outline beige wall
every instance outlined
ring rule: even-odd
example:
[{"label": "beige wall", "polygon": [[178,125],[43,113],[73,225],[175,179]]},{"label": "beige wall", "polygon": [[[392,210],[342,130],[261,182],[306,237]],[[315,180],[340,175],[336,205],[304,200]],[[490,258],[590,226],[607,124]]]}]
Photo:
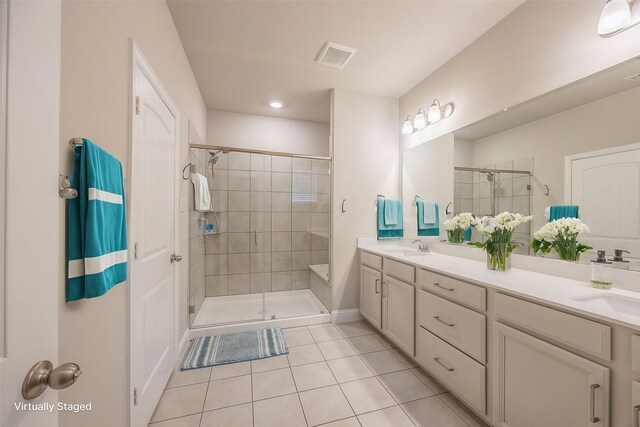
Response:
[{"label": "beige wall", "polygon": [[[6,262],[5,276],[0,279],[0,285],[4,286],[6,279],[6,306],[1,307],[6,323],[6,360],[0,364],[0,425],[27,427],[58,427],[58,414],[32,411],[15,411],[14,402],[23,402],[21,387],[24,376],[33,364],[41,360],[51,360],[55,367],[58,362],[58,307],[56,303],[58,296],[57,276],[62,267],[57,256],[61,249],[58,244],[59,206],[63,205],[57,194],[56,188],[59,148],[56,142],[59,134],[60,94],[60,37],[61,25],[59,1],[12,1],[9,10],[7,121],[6,182],[6,252],[2,254]],[[55,404],[58,400],[58,393],[50,389],[33,402],[40,404],[44,402]]]},{"label": "beige wall", "polygon": [[[640,142],[640,122],[637,117],[640,110],[640,88],[635,88],[538,120],[471,142],[472,162],[465,166],[479,166],[498,163],[513,159],[534,158],[533,193],[532,211],[534,232],[545,223],[544,210],[546,206],[564,204],[564,157],[567,155]],[[550,186],[550,197],[544,196],[544,184]]]},{"label": "beige wall", "polygon": [[207,115],[207,144],[213,145],[302,154],[324,156],[329,156],[329,124],[309,121],[297,120],[213,110],[208,110]]},{"label": "beige wall", "polygon": [[451,117],[412,135],[402,136],[401,141],[405,149],[419,144],[455,130],[498,112],[506,107],[513,106],[619,63],[639,54],[640,25],[613,37],[604,38],[597,35],[597,22],[603,6],[603,1],[527,1],[498,24],[403,96],[400,101],[400,118],[404,119],[409,113],[413,116],[419,107],[428,108],[435,97],[444,103],[453,102],[456,108]]},{"label": "beige wall", "polygon": [[[160,1],[64,1],[62,7],[62,50],[60,158],[60,171],[72,171],[72,154],[66,144],[70,137],[88,137],[121,160],[126,171],[128,150],[131,58],[129,38],[134,38],[176,105],[180,115],[179,130],[181,149],[180,165],[186,164],[188,157],[188,119],[192,122],[198,133],[205,136],[206,109],[166,4]],[[71,402],[93,402],[92,413],[61,414],[61,425],[68,427],[128,426],[129,389],[128,354],[128,284],[118,285],[103,297],[69,304],[64,304],[64,281],[61,275],[59,286],[60,316],[60,359],[67,361],[77,361],[85,372],[77,384],[61,393],[61,399]],[[188,262],[183,262],[180,267],[180,334],[187,328]],[[180,214],[180,253],[188,253],[188,211]],[[60,249],[64,248],[64,226],[61,214]],[[187,181],[182,181],[181,194],[187,192]]]},{"label": "beige wall", "polygon": [[[375,209],[376,195],[380,193],[391,198],[401,198],[400,177],[400,167],[398,105],[397,99],[357,93],[335,89],[332,94],[332,130],[333,170],[332,174],[333,190],[331,258],[331,279],[333,291],[333,300],[332,305],[334,310],[352,309],[358,307],[358,288],[357,237],[376,237],[376,220]],[[346,213],[341,212],[342,199],[346,199]]]}]

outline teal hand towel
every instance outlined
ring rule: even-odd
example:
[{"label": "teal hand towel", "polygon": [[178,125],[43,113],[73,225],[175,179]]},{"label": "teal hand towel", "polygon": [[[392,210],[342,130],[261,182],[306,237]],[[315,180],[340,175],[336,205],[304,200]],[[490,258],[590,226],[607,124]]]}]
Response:
[{"label": "teal hand towel", "polygon": [[563,218],[579,218],[579,207],[574,205],[563,205],[559,206],[550,206],[549,221],[552,221]]},{"label": "teal hand towel", "polygon": [[417,226],[418,236],[439,236],[440,232],[439,225],[439,204],[436,202],[432,202],[434,207],[434,223],[427,225],[424,222],[424,209],[420,210],[420,204],[421,200],[418,200],[417,219]]},{"label": "teal hand towel", "polygon": [[386,226],[396,225],[398,221],[398,209],[402,210],[402,202],[399,200],[383,199],[384,203],[384,222]]},{"label": "teal hand towel", "polygon": [[418,199],[416,203],[418,210],[419,226],[422,226],[422,228],[426,228],[426,226],[434,225],[436,222],[436,217],[437,203]]},{"label": "teal hand towel", "polygon": [[396,207],[396,213],[398,220],[395,225],[385,225],[385,199],[380,198],[377,202],[377,223],[378,239],[392,237],[403,237],[403,208],[400,199],[395,202],[399,202]]},{"label": "teal hand towel", "polygon": [[470,225],[464,232],[464,241],[471,241],[472,232],[472,228]]},{"label": "teal hand towel", "polygon": [[78,196],[67,203],[67,275],[66,298],[67,302],[104,295],[114,286],[125,281],[127,277],[127,240],[123,178],[121,162],[88,139],[83,139],[83,145],[75,147],[75,158],[71,184],[78,192]]}]

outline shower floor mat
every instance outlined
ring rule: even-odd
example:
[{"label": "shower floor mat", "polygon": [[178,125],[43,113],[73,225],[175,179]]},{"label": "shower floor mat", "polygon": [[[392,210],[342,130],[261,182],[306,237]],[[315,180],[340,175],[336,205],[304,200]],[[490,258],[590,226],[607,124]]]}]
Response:
[{"label": "shower floor mat", "polygon": [[214,336],[199,337],[191,340],[180,365],[181,371],[213,366],[267,358],[289,353],[281,328],[268,328],[255,331],[250,331]]}]

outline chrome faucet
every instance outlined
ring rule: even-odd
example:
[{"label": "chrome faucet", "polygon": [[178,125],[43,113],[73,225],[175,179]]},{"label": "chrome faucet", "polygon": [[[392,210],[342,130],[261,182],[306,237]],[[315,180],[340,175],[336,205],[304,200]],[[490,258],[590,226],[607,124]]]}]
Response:
[{"label": "chrome faucet", "polygon": [[421,252],[431,253],[430,252],[429,244],[428,243],[418,239],[412,241],[412,245],[414,243],[418,243],[418,250]]}]

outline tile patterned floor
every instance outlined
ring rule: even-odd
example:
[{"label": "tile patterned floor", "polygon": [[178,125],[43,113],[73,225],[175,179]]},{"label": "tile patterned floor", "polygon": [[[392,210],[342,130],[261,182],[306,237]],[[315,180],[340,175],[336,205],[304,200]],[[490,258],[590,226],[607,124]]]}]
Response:
[{"label": "tile patterned floor", "polygon": [[284,334],[290,351],[289,355],[254,361],[174,373],[154,413],[149,427],[417,427],[486,427],[485,423],[467,409],[437,382],[382,336],[377,334],[365,321],[341,324],[327,324],[285,329]]}]

